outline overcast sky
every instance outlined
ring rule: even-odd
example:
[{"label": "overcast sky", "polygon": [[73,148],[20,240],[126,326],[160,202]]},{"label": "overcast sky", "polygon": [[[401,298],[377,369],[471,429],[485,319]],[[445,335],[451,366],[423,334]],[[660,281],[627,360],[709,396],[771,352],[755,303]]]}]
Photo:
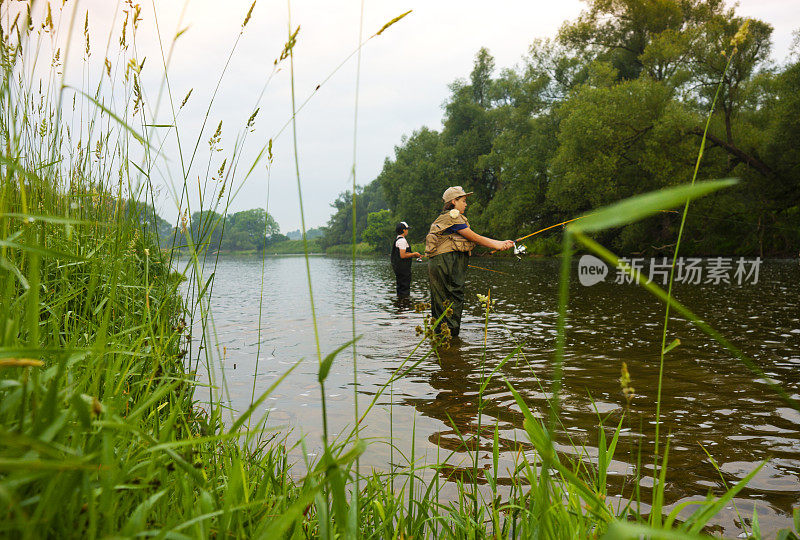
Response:
[{"label": "overcast sky", "polygon": [[[187,29],[179,38],[169,67],[170,87],[176,106],[191,88],[192,96],[177,121],[185,160],[199,135],[201,149],[188,177],[196,183],[198,175],[204,178],[208,159],[207,142],[219,121],[223,120],[223,151],[212,155],[210,168],[214,171],[231,152],[254,108],[261,107],[253,133],[248,134],[236,177],[237,186],[261,149],[274,137],[274,162],[271,168],[268,208],[285,232],[299,228],[300,219],[291,127],[277,134],[291,116],[289,62],[271,79],[259,104],[258,97],[287,38],[289,14],[286,2],[259,0],[224,75],[203,133],[200,129],[212,95],[252,1],[159,0],[154,4],[145,0],[136,45],[137,59],[148,58],[142,74],[148,109],[154,112],[162,72],[156,23],[166,48],[179,29]],[[554,37],[563,22],[575,18],[586,5],[577,0],[481,1],[406,1],[368,0],[364,2],[363,37],[368,38],[392,18],[412,8],[413,12],[362,48],[356,144],[356,179],[361,186],[374,179],[403,137],[424,126],[439,130],[449,83],[469,75],[477,49],[487,46],[499,69],[517,65],[534,39]],[[356,61],[355,55],[324,84],[297,116],[297,145],[307,228],[324,225],[331,214],[331,202],[343,191],[351,187],[354,144]],[[323,80],[357,48],[360,19],[361,1],[292,0],[291,27],[301,26],[294,52],[295,88],[297,103],[303,102]],[[759,18],[773,25],[774,59],[783,62],[791,46],[793,33],[800,25],[800,2],[793,0],[742,0],[737,13]],[[86,0],[77,4],[78,20],[73,32],[81,43],[85,12],[89,11],[93,57],[98,72],[111,28],[121,27],[121,6],[110,0]],[[267,206],[267,166],[262,161],[239,191],[229,211]],[[182,182],[174,132],[163,131],[168,139],[163,152],[169,164],[161,167],[157,180],[163,185]],[[177,214],[177,205],[164,186],[158,211],[172,221]],[[80,86],[77,60],[67,71],[67,83]],[[156,123],[172,123],[169,107],[162,102]],[[81,53],[74,45],[72,57]],[[67,2],[66,11],[76,4]]]}]

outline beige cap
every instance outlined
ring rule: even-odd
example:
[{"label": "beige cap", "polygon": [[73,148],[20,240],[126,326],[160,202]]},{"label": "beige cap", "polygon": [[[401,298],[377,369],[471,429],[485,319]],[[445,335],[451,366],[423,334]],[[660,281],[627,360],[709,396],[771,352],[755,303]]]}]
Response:
[{"label": "beige cap", "polygon": [[457,198],[468,195],[472,194],[474,192],[465,192],[461,186],[452,186],[447,189],[444,193],[442,198],[445,203],[447,203]]}]

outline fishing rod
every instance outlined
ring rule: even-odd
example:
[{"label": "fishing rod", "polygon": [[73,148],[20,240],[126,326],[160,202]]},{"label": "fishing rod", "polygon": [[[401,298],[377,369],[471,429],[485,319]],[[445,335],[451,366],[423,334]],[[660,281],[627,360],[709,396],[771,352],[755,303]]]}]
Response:
[{"label": "fishing rod", "polygon": [[514,241],[516,243],[535,235],[548,230],[583,218],[588,217],[588,215],[585,215],[558,223],[539,230],[535,232],[519,238]]},{"label": "fishing rod", "polygon": [[[590,215],[585,215],[558,223],[544,228],[514,240],[514,244],[521,242],[521,241],[553,228],[584,218]],[[489,253],[493,254],[498,250],[494,250]]]}]

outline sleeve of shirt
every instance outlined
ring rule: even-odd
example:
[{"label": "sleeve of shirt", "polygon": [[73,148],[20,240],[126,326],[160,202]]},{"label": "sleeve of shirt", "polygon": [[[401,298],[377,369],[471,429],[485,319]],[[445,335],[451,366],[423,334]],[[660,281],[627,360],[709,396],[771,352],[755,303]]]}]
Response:
[{"label": "sleeve of shirt", "polygon": [[459,231],[467,228],[467,225],[463,224],[458,224],[450,226],[446,229],[445,229],[444,233],[447,234],[455,233]]},{"label": "sleeve of shirt", "polygon": [[455,233],[461,230],[468,228],[470,226],[466,220],[465,216],[463,214],[458,216],[454,223],[445,229],[444,233],[447,234]]},{"label": "sleeve of shirt", "polygon": [[397,239],[395,245],[399,250],[404,251],[409,247],[407,240],[403,237]]}]

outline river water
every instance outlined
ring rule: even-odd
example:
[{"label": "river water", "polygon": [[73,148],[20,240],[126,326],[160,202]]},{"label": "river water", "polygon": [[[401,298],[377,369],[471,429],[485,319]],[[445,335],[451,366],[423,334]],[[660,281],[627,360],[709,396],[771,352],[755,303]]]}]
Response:
[{"label": "river water", "polygon": [[[499,426],[502,471],[513,470],[518,448],[531,452],[522,428],[522,416],[504,380],[511,383],[539,416],[546,418],[557,332],[558,260],[473,258],[470,271],[460,339],[438,357],[429,356],[385,390],[364,422],[363,437],[373,438],[360,466],[388,470],[391,462],[405,464],[413,447],[418,464],[433,463],[449,452],[454,471],[472,469],[472,456],[458,438],[472,439],[478,428],[477,396],[483,373],[490,373],[508,354],[514,354],[486,387],[478,467],[489,466],[494,425]],[[738,514],[748,522],[756,506],[762,530],[768,534],[790,525],[792,508],[800,504],[800,414],[731,354],[681,317],[672,317],[668,342],[679,337],[680,345],[665,356],[662,396],[662,448],[669,435],[669,456],[666,495],[667,510],[684,501],[703,500],[709,492],[718,495],[767,459],[763,469],[713,522],[712,530],[735,536],[740,532]],[[610,471],[610,491],[621,500],[632,498],[637,481],[641,489],[642,511],[646,512],[651,480],[660,348],[665,306],[640,286],[616,282],[613,268],[602,282],[589,286],[579,284],[577,260],[571,278],[558,447],[564,456],[597,456],[598,424],[602,417],[608,434],[622,419],[623,430]],[[210,308],[216,337],[210,348],[223,359],[214,371],[220,394],[236,416],[295,363],[302,362],[265,401],[258,414],[269,412],[268,426],[288,432],[289,443],[305,436],[305,450],[295,446],[292,455],[302,473],[304,452],[312,458],[321,450],[322,410],[317,374],[317,353],[304,257],[285,256],[262,259],[224,257],[204,274],[215,272]],[[795,261],[762,261],[758,277],[729,274],[729,283],[676,284],[675,297],[735,344],[794,399],[800,399],[800,265]],[[432,349],[414,332],[424,319],[412,304],[398,303],[394,295],[394,278],[387,259],[360,259],[355,262],[357,355],[358,405],[361,414],[399,366],[418,361]],[[316,256],[308,259],[322,357],[352,338],[351,260]],[[338,356],[325,385],[330,437],[354,425],[353,351],[350,347]],[[414,262],[413,302],[427,302],[426,265]],[[489,318],[484,357],[484,313],[476,295],[490,292],[497,303]],[[622,362],[626,363],[635,393],[628,407],[619,383]],[[638,481],[635,464],[642,463]],[[718,472],[706,452],[717,462]]]}]

